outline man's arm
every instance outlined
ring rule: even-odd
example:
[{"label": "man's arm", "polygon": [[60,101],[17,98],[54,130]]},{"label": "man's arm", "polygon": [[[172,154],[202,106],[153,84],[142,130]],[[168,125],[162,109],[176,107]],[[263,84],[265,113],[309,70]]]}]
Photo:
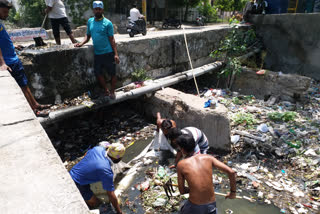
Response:
[{"label": "man's arm", "polygon": [[78,43],[75,44],[74,47],[81,47],[85,44],[90,40],[91,36],[86,34],[82,42]]},{"label": "man's arm", "polygon": [[163,120],[162,120],[160,112],[157,112],[157,119],[156,123],[157,125],[157,130],[158,132],[161,126],[161,124]]},{"label": "man's arm", "polygon": [[122,212],[120,208],[120,206],[118,202],[117,198],[114,192],[115,191],[107,191],[107,196],[108,194],[109,199],[113,206],[116,210],[118,214],[122,214]]},{"label": "man's arm", "polygon": [[115,61],[118,65],[120,62],[118,54],[115,40],[114,36],[110,36],[108,37],[110,42],[110,43],[115,55]]},{"label": "man's arm", "polygon": [[190,189],[189,188],[185,186],[185,178],[182,172],[181,167],[182,169],[182,165],[181,163],[177,166],[178,182],[178,186],[180,194],[184,194],[189,193]]},{"label": "man's arm", "polygon": [[226,165],[215,158],[211,156],[210,156],[212,159],[212,163],[213,167],[214,167],[222,171],[227,174],[228,174],[229,179],[230,183],[230,193],[227,194],[226,198],[228,198],[232,199],[236,198],[236,172]]},{"label": "man's arm", "polygon": [[11,68],[8,66],[6,64],[3,57],[1,49],[0,50],[0,70],[9,70],[7,71],[12,72]]},{"label": "man's arm", "polygon": [[48,14],[52,9],[52,7],[48,6],[47,6],[45,10],[45,13]]}]

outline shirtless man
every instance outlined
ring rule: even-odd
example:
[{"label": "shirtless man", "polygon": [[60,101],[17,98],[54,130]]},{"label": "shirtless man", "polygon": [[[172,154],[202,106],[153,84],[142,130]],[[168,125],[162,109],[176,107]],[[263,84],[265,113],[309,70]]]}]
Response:
[{"label": "shirtless man", "polygon": [[167,136],[169,129],[174,128],[176,128],[176,124],[175,121],[163,118],[161,118],[161,116],[160,112],[157,112],[157,122],[156,120],[157,126],[157,130],[158,132],[160,128],[166,137]]},{"label": "shirtless man", "polygon": [[[178,178],[178,184],[180,193],[183,194],[189,193],[189,200],[185,203],[181,209],[181,214],[217,214],[216,202],[213,183],[212,178],[212,168],[214,167],[222,171],[228,175],[230,182],[230,193],[227,194],[226,198],[232,199],[236,198],[236,172],[227,166],[210,155],[202,154],[197,155],[193,156],[194,151],[195,143],[194,139],[190,136],[185,134],[178,137],[176,141],[177,144],[180,148],[185,157],[185,159],[179,162],[177,166]],[[185,187],[185,179],[187,182],[189,187]]]}]

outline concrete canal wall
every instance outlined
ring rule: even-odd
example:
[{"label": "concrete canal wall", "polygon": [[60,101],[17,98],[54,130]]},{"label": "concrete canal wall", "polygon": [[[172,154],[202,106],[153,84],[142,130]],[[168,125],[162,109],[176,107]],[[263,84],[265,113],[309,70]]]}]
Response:
[{"label": "concrete canal wall", "polygon": [[16,81],[12,78],[8,71],[0,71],[0,154],[1,158],[0,165],[0,209],[2,214],[21,213],[61,213],[68,214],[75,213],[79,214],[90,213],[78,190],[51,143],[46,133],[35,116]]},{"label": "concrete canal wall", "polygon": [[257,15],[252,18],[252,21],[256,28],[258,34],[263,40],[263,42],[268,52],[265,61],[265,68],[275,71],[281,71],[285,73],[293,73],[311,77],[317,80],[320,80],[320,42],[319,38],[320,30],[320,13],[315,14],[292,14],[270,15]]}]

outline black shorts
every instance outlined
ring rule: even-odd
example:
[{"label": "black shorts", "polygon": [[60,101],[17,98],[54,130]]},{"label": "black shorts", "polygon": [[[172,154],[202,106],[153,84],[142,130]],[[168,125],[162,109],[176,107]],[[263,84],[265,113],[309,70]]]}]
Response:
[{"label": "black shorts", "polygon": [[116,72],[116,66],[114,56],[114,52],[110,52],[112,53],[108,53],[100,55],[95,55],[94,58],[94,71],[96,76],[101,75],[103,75],[103,70],[107,70],[108,74],[111,76],[115,76]]},{"label": "black shorts", "polygon": [[64,18],[55,19],[51,18],[50,20],[51,20],[52,29],[54,37],[60,37],[60,25],[62,26],[67,34],[68,35],[70,35],[72,32],[69,22],[70,21],[66,18],[68,17],[64,17]]}]

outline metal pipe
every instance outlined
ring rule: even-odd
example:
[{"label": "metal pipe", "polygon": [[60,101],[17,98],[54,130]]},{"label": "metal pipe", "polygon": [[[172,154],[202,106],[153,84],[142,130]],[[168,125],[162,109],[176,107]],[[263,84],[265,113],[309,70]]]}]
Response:
[{"label": "metal pipe", "polygon": [[[193,79],[193,71],[195,77],[202,75],[209,72],[218,70],[222,67],[224,63],[220,61],[215,62],[197,68],[193,70],[189,70],[184,72],[177,73],[173,75],[159,79],[153,81],[151,85],[135,89],[124,93],[118,92],[116,99],[112,100],[108,99],[109,98],[103,99],[91,100],[96,104],[89,108],[83,105],[69,107],[69,108],[56,111],[50,113],[48,117],[44,118],[38,118],[41,124],[45,127],[53,123],[64,119],[70,117],[101,108],[107,106],[121,102],[125,100],[132,99],[152,92],[175,84],[183,81]],[[257,48],[252,51],[238,58],[241,60],[251,57],[251,56],[260,52],[262,48]]]},{"label": "metal pipe", "polygon": [[[44,118],[37,118],[44,127],[61,120],[70,117],[78,115],[82,113],[97,109],[117,103],[121,102],[125,100],[132,99],[140,96],[157,90],[163,88],[170,86],[183,81],[193,79],[192,69],[187,71],[172,75],[174,77],[166,77],[162,79],[157,79],[150,85],[132,90],[125,93],[118,93],[116,99],[112,100],[108,99],[103,99],[91,100],[96,104],[89,108],[83,105],[69,107],[69,108],[56,111],[50,113],[48,117]],[[220,69],[223,65],[223,63],[218,61],[198,68],[194,69],[194,74],[196,77],[202,75],[206,73]]]}]

